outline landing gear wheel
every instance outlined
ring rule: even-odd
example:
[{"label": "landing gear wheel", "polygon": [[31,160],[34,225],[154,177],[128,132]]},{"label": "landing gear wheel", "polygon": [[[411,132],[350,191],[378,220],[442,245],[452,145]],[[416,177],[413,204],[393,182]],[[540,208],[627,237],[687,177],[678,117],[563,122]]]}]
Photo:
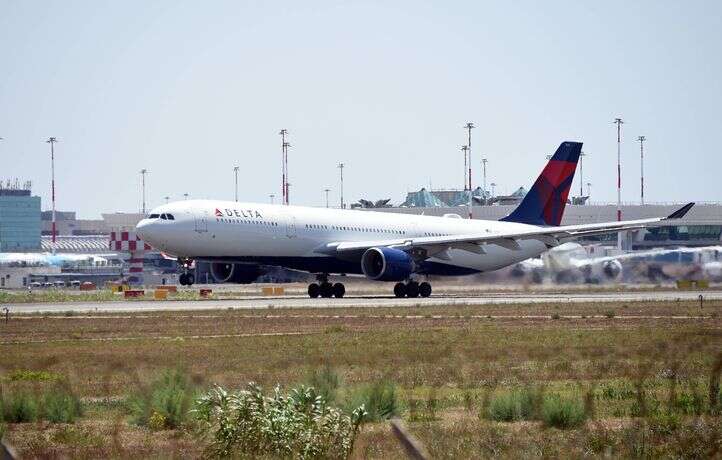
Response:
[{"label": "landing gear wheel", "polygon": [[340,283],[335,283],[332,288],[334,297],[339,298],[343,298],[345,294],[345,288],[344,284]]},{"label": "landing gear wheel", "polygon": [[186,278],[186,274],[184,273],[182,274],[180,274],[178,279],[179,283],[181,286],[185,286],[187,283]]},{"label": "landing gear wheel", "polygon": [[310,283],[308,287],[308,294],[310,298],[315,298],[319,297],[320,293],[320,286],[316,283]]},{"label": "landing gear wheel", "polygon": [[419,293],[419,285],[417,282],[411,281],[406,286],[407,296],[410,298],[414,298],[418,297]]},{"label": "landing gear wheel", "polygon": [[325,282],[320,285],[320,293],[321,297],[325,298],[329,298],[332,297],[333,293],[333,287],[330,283],[326,282]]},{"label": "landing gear wheel", "polygon": [[406,296],[406,290],[407,292],[406,285],[403,283],[398,282],[394,287],[394,293],[397,298],[402,298]]},{"label": "landing gear wheel", "polygon": [[423,282],[419,284],[419,293],[422,297],[426,298],[430,296],[432,292],[432,288],[429,282]]},{"label": "landing gear wheel", "polygon": [[195,278],[193,274],[192,273],[188,273],[187,275],[186,273],[186,282],[188,286],[192,286],[195,282]]}]

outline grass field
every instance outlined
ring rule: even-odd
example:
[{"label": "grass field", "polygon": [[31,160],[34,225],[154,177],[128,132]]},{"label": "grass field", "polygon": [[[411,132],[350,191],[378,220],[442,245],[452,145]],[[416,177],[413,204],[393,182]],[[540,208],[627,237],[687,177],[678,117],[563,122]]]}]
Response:
[{"label": "grass field", "polygon": [[[83,413],[71,424],[44,421],[4,424],[5,438],[25,457],[160,457],[201,456],[204,446],[188,422],[172,429],[140,427],[133,423],[127,402],[169,369],[180,369],[199,393],[216,383],[238,389],[253,380],[269,390],[278,384],[287,387],[306,382],[320,369],[325,369],[338,381],[334,399],[340,407],[350,403],[362,388],[383,380],[396,389],[397,411],[434,457],[605,456],[722,456],[722,431],[714,387],[722,362],[722,303],[707,302],[702,310],[696,302],[664,303],[512,305],[308,310],[279,309],[86,315],[81,314],[13,316],[9,323],[0,323],[0,385],[4,395],[23,392],[38,395],[62,384],[80,398]],[[403,457],[403,452],[384,421],[363,424],[354,449],[353,457]]]}]

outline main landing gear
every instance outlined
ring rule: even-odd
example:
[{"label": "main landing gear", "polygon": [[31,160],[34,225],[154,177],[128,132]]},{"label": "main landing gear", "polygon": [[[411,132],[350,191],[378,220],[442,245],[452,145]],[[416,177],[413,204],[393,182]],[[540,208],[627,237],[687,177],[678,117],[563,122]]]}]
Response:
[{"label": "main landing gear", "polygon": [[181,266],[182,272],[179,276],[179,283],[183,286],[192,286],[195,282],[195,276],[189,271],[194,260],[187,258],[178,258],[178,264]]},{"label": "main landing gear", "polygon": [[405,297],[414,298],[421,296],[425,298],[430,296],[432,292],[432,288],[429,282],[423,282],[419,283],[414,281],[409,281],[406,283],[399,282],[394,287],[394,293],[396,297],[401,298]]},{"label": "main landing gear", "polygon": [[325,298],[332,298],[330,297],[342,298],[345,294],[345,287],[343,283],[329,283],[327,274],[317,275],[318,283],[311,283],[308,287],[308,293],[309,297],[314,298],[320,297]]}]

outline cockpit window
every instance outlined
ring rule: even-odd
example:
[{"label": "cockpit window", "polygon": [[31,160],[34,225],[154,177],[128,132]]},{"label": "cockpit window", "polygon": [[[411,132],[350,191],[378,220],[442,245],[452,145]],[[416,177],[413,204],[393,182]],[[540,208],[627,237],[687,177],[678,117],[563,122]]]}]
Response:
[{"label": "cockpit window", "polygon": [[175,220],[173,215],[172,214],[168,214],[166,215],[168,220]]},{"label": "cockpit window", "polygon": [[166,220],[167,219],[167,215],[165,214],[161,214],[160,217],[162,220]]},{"label": "cockpit window", "polygon": [[160,217],[160,215],[158,214],[150,214],[148,218],[151,219],[156,219]]}]

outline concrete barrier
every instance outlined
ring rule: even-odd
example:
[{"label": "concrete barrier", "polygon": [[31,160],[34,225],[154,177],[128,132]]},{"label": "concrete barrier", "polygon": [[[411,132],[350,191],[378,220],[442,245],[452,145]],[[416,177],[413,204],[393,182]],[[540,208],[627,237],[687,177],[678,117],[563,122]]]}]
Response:
[{"label": "concrete barrier", "polygon": [[709,280],[678,280],[676,283],[678,289],[690,289],[694,288],[701,289],[709,289]]},{"label": "concrete barrier", "polygon": [[166,300],[168,296],[168,290],[162,289],[156,289],[154,292],[154,299],[157,300]]},{"label": "concrete barrier", "polygon": [[79,289],[81,291],[91,291],[96,289],[96,285],[93,283],[87,281],[80,284]]},{"label": "concrete barrier", "polygon": [[678,289],[691,289],[692,287],[692,281],[690,280],[677,280],[676,284]]}]

